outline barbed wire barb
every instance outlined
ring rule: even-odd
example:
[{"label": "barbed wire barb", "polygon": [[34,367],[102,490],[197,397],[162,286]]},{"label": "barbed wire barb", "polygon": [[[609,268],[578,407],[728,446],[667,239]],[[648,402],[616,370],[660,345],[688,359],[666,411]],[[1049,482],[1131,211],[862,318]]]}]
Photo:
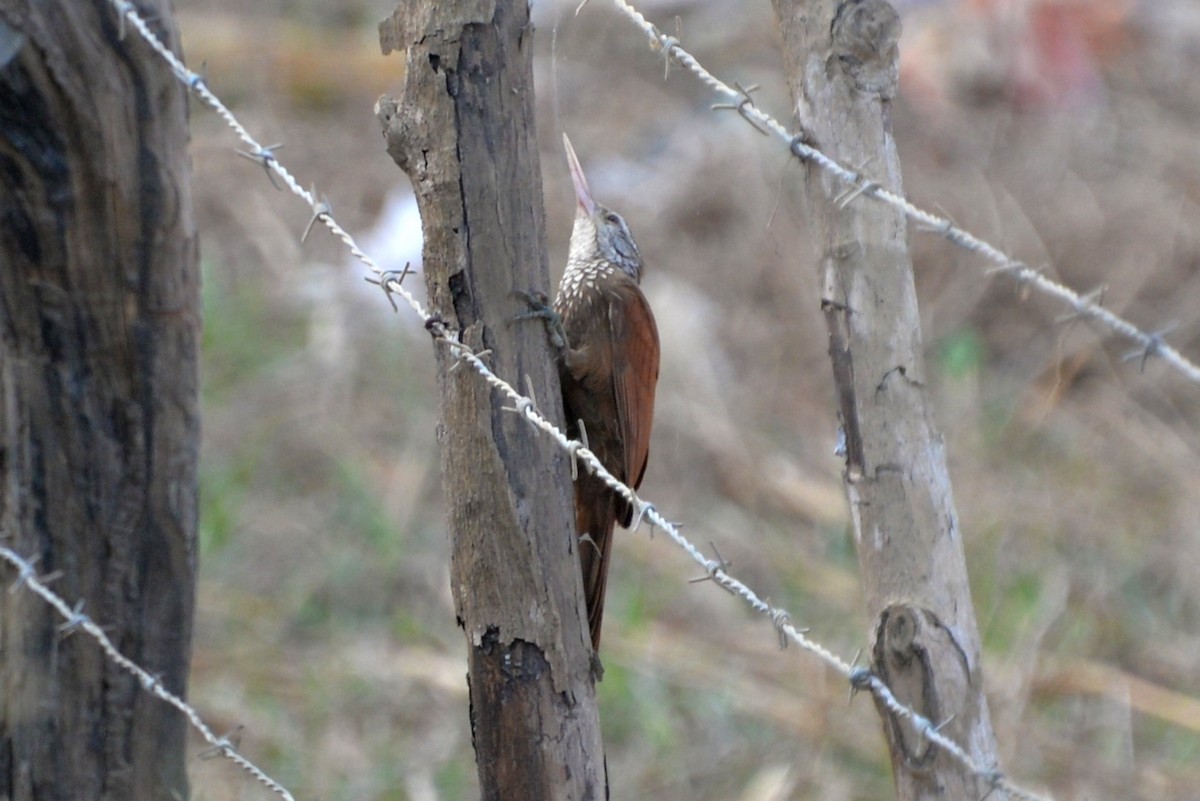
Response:
[{"label": "barbed wire barb", "polygon": [[706,575],[689,579],[689,583],[698,583],[712,580],[716,569],[727,570],[733,563],[723,558],[714,542],[710,541],[710,545],[715,555],[715,559],[709,560],[705,565]]},{"label": "barbed wire barb", "polygon": [[[405,278],[414,272],[411,266],[411,262],[406,262],[404,267],[401,271],[389,270],[382,271],[376,276],[367,276],[363,278],[368,282],[380,286],[394,312],[399,313],[399,308],[393,295],[393,284],[397,287],[401,287]],[[332,214],[332,209],[327,209],[326,214]]]},{"label": "barbed wire barb", "polygon": [[85,622],[89,619],[87,615],[82,612],[84,602],[81,598],[71,609],[71,613],[65,623],[58,625],[58,630],[61,637],[65,638],[81,628]]},{"label": "barbed wire barb", "polygon": [[1122,361],[1139,360],[1139,371],[1144,372],[1146,363],[1150,358],[1163,355],[1164,349],[1168,347],[1164,337],[1178,327],[1178,321],[1169,323],[1160,330],[1150,333],[1140,349],[1129,352],[1122,357]]},{"label": "barbed wire barb", "polygon": [[275,189],[282,191],[282,187],[277,182],[271,168],[272,162],[276,161],[275,151],[284,147],[284,143],[276,143],[271,145],[260,145],[256,144],[253,151],[236,150],[237,155],[260,164]]},{"label": "barbed wire barb", "polygon": [[736,103],[718,103],[710,105],[712,110],[734,110],[745,119],[760,133],[766,136],[770,136],[770,131],[766,129],[747,113],[747,109],[755,106],[752,96],[752,93],[761,87],[757,84],[744,87],[739,83],[734,82],[740,96]]},{"label": "barbed wire barb", "polygon": [[[323,215],[327,215],[332,214],[332,206],[325,196],[321,195],[318,202],[313,205],[313,213],[301,236],[300,241],[303,245],[313,228]],[[316,198],[317,196],[315,184],[309,191]]]},{"label": "barbed wire barb", "polygon": [[[1108,284],[1101,284],[1082,295],[1083,300],[1089,305],[1102,306],[1108,288]],[[1055,322],[1061,324],[1069,324],[1088,317],[1088,305],[1081,305],[1076,307],[1071,311],[1057,317]]]},{"label": "barbed wire barb", "polygon": [[[672,37],[663,34],[626,0],[611,1],[650,38],[655,47],[670,48],[676,62],[691,72],[714,91],[731,99],[742,116],[757,129],[765,128],[786,143],[791,153],[802,161],[810,163],[838,178],[850,188],[866,186],[848,199],[866,195],[895,208],[913,222],[917,230],[936,233],[953,244],[981,256],[992,263],[1003,266],[1020,262],[984,240],[959,227],[948,219],[918,207],[906,198],[874,182],[866,184],[859,173],[841,164],[810,143],[811,137],[804,131],[792,131],[752,103],[742,103],[744,92],[718,79]],[[1106,327],[1113,333],[1131,340],[1140,346],[1139,354],[1146,352],[1161,359],[1190,381],[1200,384],[1200,367],[1172,346],[1109,310],[1097,305],[1078,292],[1030,269],[1030,274],[1021,273],[1030,286],[1076,310],[1087,307],[1087,316]]]}]

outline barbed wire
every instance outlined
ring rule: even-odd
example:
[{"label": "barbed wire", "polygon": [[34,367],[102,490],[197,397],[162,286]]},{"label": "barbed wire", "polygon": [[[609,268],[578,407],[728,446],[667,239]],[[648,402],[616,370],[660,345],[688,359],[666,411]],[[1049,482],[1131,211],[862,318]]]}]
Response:
[{"label": "barbed wire", "polygon": [[26,559],[9,547],[0,545],[0,557],[16,568],[18,575],[10,589],[10,593],[22,587],[39,596],[63,618],[64,622],[58,628],[62,636],[81,631],[97,642],[109,660],[137,678],[143,689],[181,711],[189,722],[212,747],[211,752],[232,761],[257,781],[287,801],[295,801],[290,792],[251,761],[237,752],[235,746],[227,736],[218,737],[202,719],[197,711],[179,696],[166,689],[160,677],[149,672],[127,657],[116,648],[102,627],[84,613],[82,600],[72,606],[47,586],[37,574],[35,564],[37,559]]},{"label": "barbed wire", "polygon": [[[264,145],[255,139],[218,96],[209,89],[203,76],[189,69],[178,56],[163,43],[129,0],[108,0],[118,14],[121,35],[124,36],[126,23],[130,24],[156,53],[167,62],[178,79],[225,122],[250,150],[237,151],[241,156],[261,164],[274,185],[279,188],[274,177],[281,179],[288,190],[303,200],[312,210],[313,215],[305,231],[305,238],[316,222],[320,222],[345,244],[352,255],[377,275],[382,277],[394,275],[391,271],[386,271],[358,246],[357,241],[333,218],[331,205],[313,190],[305,189],[290,171],[281,164],[276,154],[283,144]],[[390,291],[403,297],[410,307],[428,323],[431,317],[418,300],[396,280],[390,280]]]},{"label": "barbed wire", "polygon": [[[662,531],[706,571],[706,578],[743,600],[757,612],[767,617],[778,631],[782,643],[791,642],[813,654],[848,679],[853,690],[867,690],[896,716],[909,720],[916,730],[974,773],[988,791],[1000,790],[1025,801],[1046,801],[1046,797],[1027,791],[1008,781],[994,766],[979,766],[964,748],[941,732],[938,725],[899,701],[884,681],[867,668],[854,666],[792,624],[788,611],[769,603],[725,569],[727,565],[721,558],[709,559],[649,502],[641,500],[632,489],[617,479],[581,441],[573,440],[540,413],[532,399],[525,396],[493,372],[469,346],[437,316],[429,313],[401,284],[408,272],[383,271],[357,244],[351,235],[335,221],[329,203],[304,187],[280,162],[275,153],[281,145],[265,146],[258,142],[209,88],[201,76],[187,68],[179,58],[161,42],[128,0],[110,0],[121,22],[122,34],[127,20],[156,53],[166,60],[179,80],[227,123],[250,150],[238,153],[262,164],[269,177],[277,175],[288,189],[312,207],[313,217],[306,231],[319,220],[345,244],[353,256],[375,273],[390,299],[397,293],[421,317],[436,342],[442,342],[461,363],[466,363],[494,389],[513,402],[507,409],[524,417],[531,425],[548,435],[579,464],[628,501],[635,510],[634,530],[645,520]],[[179,707],[215,747],[242,766],[249,763],[238,756],[227,741],[216,739],[185,701],[172,696]],[[669,36],[665,52],[679,59],[681,54],[718,85],[723,87]],[[105,652],[126,669],[136,668],[140,675],[150,676],[114,650]],[[288,792],[272,781],[267,785],[290,800]],[[645,24],[645,19],[629,5],[616,0]],[[48,600],[54,594],[40,584],[44,593],[37,593]],[[740,103],[738,108],[756,111],[750,103]],[[251,773],[262,782],[262,772],[255,769]],[[60,613],[70,609],[61,599]]]},{"label": "barbed wire", "polygon": [[1159,357],[1192,382],[1200,383],[1200,367],[1165,341],[1169,328],[1149,333],[1099,304],[1100,291],[1081,293],[1049,278],[1044,273],[1005,253],[997,247],[956,225],[952,220],[925,210],[867,177],[860,171],[847,168],[808,142],[803,132],[794,132],[755,105],[747,88],[729,85],[714,76],[691,54],[682,47],[678,37],[664,34],[626,0],[613,0],[614,5],[644,31],[655,48],[662,52],[668,68],[672,59],[716,92],[730,98],[735,102],[713,106],[734,110],[759,132],[773,134],[786,143],[791,153],[800,161],[814,164],[848,185],[849,190],[836,201],[844,206],[862,194],[893,207],[918,224],[919,229],[940,235],[953,244],[983,257],[997,266],[988,272],[1008,273],[1020,284],[1033,287],[1071,307],[1068,319],[1091,319],[1137,344],[1138,349],[1126,355],[1125,360],[1140,359],[1142,367],[1150,357]]}]

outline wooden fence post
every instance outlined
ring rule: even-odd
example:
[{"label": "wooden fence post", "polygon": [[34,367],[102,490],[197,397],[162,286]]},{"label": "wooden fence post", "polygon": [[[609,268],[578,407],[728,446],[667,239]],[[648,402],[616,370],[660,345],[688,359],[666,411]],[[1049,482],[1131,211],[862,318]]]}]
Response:
[{"label": "wooden fence post", "polygon": [[[458,616],[467,636],[472,731],[482,795],[486,799],[601,799],[607,794],[603,755],[575,538],[570,470],[566,455],[514,413],[468,368],[452,369],[456,360],[442,342],[437,344],[442,421],[438,432],[452,539],[451,582]],[[549,289],[540,170],[533,117],[532,38],[528,4],[473,0],[406,0],[380,28],[383,51],[405,51],[404,94],[397,100],[381,99],[378,110],[389,153],[410,178],[420,207],[424,236],[423,268],[432,310],[477,351],[483,351],[496,373],[539,401],[543,415],[562,426],[561,394],[546,331],[538,321],[513,322],[526,307],[514,292]]]},{"label": "wooden fence post", "polygon": [[[872,667],[901,701],[942,727],[941,732],[963,745],[978,765],[996,766],[997,759],[980,666],[981,647],[968,584],[961,532],[953,503],[943,441],[934,425],[928,397],[906,219],[898,210],[853,193],[827,173],[810,167],[806,178],[819,245],[819,271],[840,420],[845,436],[845,481],[869,615],[875,620]],[[896,89],[900,19],[886,0],[773,0],[783,39],[784,60],[799,122],[818,148],[897,194],[903,194],[900,163],[892,136],[890,105]],[[976,800],[990,789],[977,776],[880,705],[899,799]]]},{"label": "wooden fence post", "polygon": [[[200,318],[197,246],[191,207],[186,92],[166,65],[136,36],[125,37],[110,1],[58,3],[0,0],[0,535],[43,574],[62,573],[53,589],[107,627],[109,636],[126,656],[161,676],[164,687],[182,696],[186,687],[195,596]],[[35,595],[7,590],[14,573],[0,572],[0,799],[119,798],[144,801],[186,797],[185,720],[144,691],[136,678],[105,659],[94,641],[62,630],[57,616]],[[169,1],[138,0],[168,46],[179,46]]]}]

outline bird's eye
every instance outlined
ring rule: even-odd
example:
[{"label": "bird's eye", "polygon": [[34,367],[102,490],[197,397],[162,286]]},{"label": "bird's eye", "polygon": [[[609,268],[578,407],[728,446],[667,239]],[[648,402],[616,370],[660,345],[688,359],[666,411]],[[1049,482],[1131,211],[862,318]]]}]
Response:
[{"label": "bird's eye", "polygon": [[610,224],[618,224],[619,220],[618,216],[615,213],[609,212],[604,215],[605,221]]}]

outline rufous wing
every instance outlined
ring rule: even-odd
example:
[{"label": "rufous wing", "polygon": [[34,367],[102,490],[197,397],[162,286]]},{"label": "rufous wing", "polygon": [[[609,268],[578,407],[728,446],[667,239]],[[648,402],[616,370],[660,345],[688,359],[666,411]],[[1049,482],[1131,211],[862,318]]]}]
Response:
[{"label": "rufous wing", "polygon": [[[617,469],[623,469],[622,479],[635,489],[641,486],[647,464],[660,359],[660,344],[654,316],[644,295],[636,284],[630,283],[619,288],[609,306],[611,334],[613,338],[613,387],[620,440],[624,444],[623,462]],[[626,528],[632,523],[633,509],[622,497],[617,501],[617,517]]]},{"label": "rufous wing", "polygon": [[[566,358],[562,378],[566,414],[573,434],[575,420],[583,421],[590,449],[615,477],[636,489],[641,483],[647,463],[659,361],[659,341],[655,321],[644,295],[633,281],[620,281],[604,290],[600,316],[568,320],[568,336],[574,346]],[[579,550],[590,631],[594,647],[598,649],[615,521],[630,526],[633,515],[632,506],[591,473],[581,473],[576,483],[576,510]]]}]

